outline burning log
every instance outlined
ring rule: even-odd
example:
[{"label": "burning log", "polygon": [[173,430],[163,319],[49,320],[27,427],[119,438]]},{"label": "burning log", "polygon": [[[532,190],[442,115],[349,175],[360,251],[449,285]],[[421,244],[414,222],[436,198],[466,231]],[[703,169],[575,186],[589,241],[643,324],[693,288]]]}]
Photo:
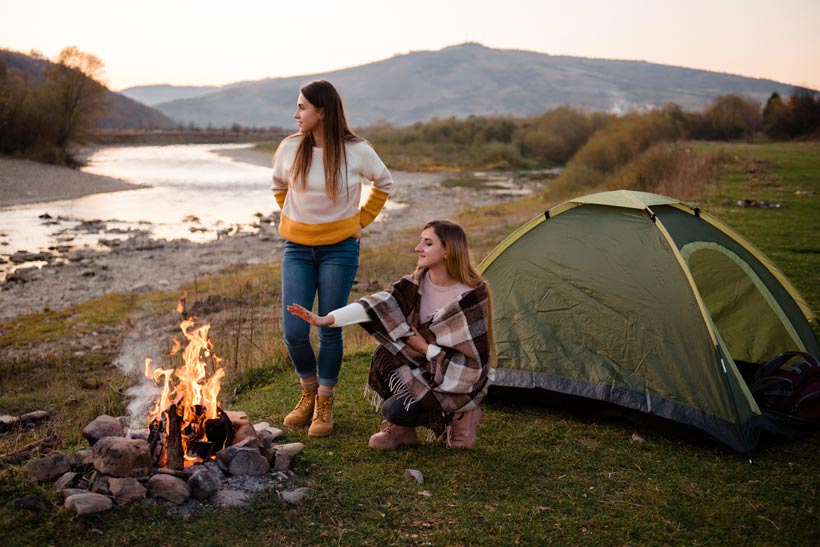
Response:
[{"label": "burning log", "polygon": [[181,470],[184,468],[184,454],[182,442],[182,417],[178,410],[177,404],[172,404],[167,411],[168,421],[166,460],[166,467],[170,469]]},{"label": "burning log", "polygon": [[232,444],[234,435],[234,429],[231,421],[227,414],[220,409],[218,413],[218,418],[205,421],[205,432],[207,437],[213,444],[213,448],[208,457],[213,456],[218,451]]},{"label": "burning log", "polygon": [[167,426],[167,412],[163,412],[160,418],[152,421],[149,425],[149,436],[148,441],[152,456],[153,462],[155,467],[163,467],[165,463],[165,448],[166,444],[165,437],[165,433]]}]

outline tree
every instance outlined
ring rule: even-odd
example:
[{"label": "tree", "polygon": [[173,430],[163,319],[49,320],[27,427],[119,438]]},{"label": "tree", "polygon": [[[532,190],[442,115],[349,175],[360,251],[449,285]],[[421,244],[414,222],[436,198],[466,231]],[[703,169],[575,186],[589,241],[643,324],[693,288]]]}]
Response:
[{"label": "tree", "polygon": [[729,94],[716,97],[706,108],[700,116],[700,123],[691,124],[690,131],[693,137],[698,138],[729,140],[745,137],[752,141],[755,132],[760,126],[762,121],[760,105],[756,102],[736,94]]},{"label": "tree", "polygon": [[48,66],[43,90],[45,109],[54,128],[54,159],[60,163],[71,163],[73,159],[68,151],[71,144],[85,142],[95,126],[95,121],[107,111],[106,89],[98,80],[102,77],[104,64],[97,56],[80,51],[75,45],[63,49],[56,62]]},{"label": "tree", "polygon": [[789,132],[791,136],[795,137],[809,135],[820,131],[820,96],[807,90],[795,90],[790,97],[788,102]]},{"label": "tree", "polygon": [[772,138],[782,138],[788,136],[789,113],[785,104],[778,93],[774,91],[767,101],[763,111],[763,128],[765,133]]}]

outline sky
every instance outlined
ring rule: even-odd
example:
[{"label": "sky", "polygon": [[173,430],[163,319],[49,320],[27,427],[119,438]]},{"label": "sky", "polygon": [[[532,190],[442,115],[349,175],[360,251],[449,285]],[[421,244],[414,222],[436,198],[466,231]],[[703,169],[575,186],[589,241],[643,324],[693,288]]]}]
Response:
[{"label": "sky", "polygon": [[35,50],[53,60],[65,46],[75,46],[102,59],[105,64],[106,84],[113,90],[152,84],[195,85],[223,85],[240,81],[315,74],[364,64],[415,51],[434,50],[468,41],[499,49],[520,49],[549,54],[596,58],[638,60],[764,78],[820,90],[820,0],[689,0],[683,3],[660,0],[321,0],[175,0],[128,2],[113,0],[0,0],[0,47],[26,53]]}]

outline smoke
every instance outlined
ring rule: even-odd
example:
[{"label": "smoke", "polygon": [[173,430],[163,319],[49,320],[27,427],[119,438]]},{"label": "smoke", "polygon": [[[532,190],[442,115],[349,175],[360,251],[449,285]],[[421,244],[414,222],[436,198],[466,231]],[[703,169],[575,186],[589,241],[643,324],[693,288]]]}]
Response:
[{"label": "smoke", "polygon": [[126,397],[129,401],[127,409],[130,424],[132,429],[139,429],[147,427],[146,419],[148,411],[155,403],[161,392],[161,387],[156,385],[153,380],[145,377],[145,358],[151,359],[155,368],[161,363],[166,354],[163,350],[157,333],[138,332],[134,330],[128,335],[123,343],[119,356],[115,359],[114,364],[122,371],[124,375],[138,379],[137,383],[126,390]]}]

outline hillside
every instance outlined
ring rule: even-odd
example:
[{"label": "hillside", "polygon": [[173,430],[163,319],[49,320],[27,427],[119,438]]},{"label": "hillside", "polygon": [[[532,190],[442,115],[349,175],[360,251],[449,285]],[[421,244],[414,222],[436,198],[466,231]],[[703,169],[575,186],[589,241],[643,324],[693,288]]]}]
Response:
[{"label": "hillside", "polygon": [[733,93],[743,94],[763,102],[775,91],[785,96],[791,93],[793,86],[773,81],[637,61],[623,61],[547,55],[528,51],[491,49],[474,42],[437,50],[415,52],[356,67],[325,73],[241,83],[197,98],[181,99],[156,105],[157,109],[182,124],[225,126],[237,123],[247,126],[292,126],[292,114],[300,85],[314,79],[328,79],[335,83],[343,95],[352,126],[361,126],[386,122],[400,126],[430,119],[476,115],[504,115],[525,116],[539,113],[564,104],[614,112],[675,102],[688,111],[700,109],[718,95]]},{"label": "hillside", "polygon": [[151,106],[180,99],[196,98],[212,92],[220,91],[223,88],[216,86],[176,86],[163,84],[151,85],[130,87],[119,91],[120,94],[146,105]]},{"label": "hillside", "polygon": [[[109,111],[105,116],[98,120],[98,127],[105,129],[172,129],[178,126],[175,122],[159,111],[118,93],[108,90],[106,95],[110,105]],[[38,82],[43,78],[43,73],[50,62],[46,59],[36,58],[22,53],[0,49],[0,58],[9,70],[16,70],[23,74],[29,81]]]}]

